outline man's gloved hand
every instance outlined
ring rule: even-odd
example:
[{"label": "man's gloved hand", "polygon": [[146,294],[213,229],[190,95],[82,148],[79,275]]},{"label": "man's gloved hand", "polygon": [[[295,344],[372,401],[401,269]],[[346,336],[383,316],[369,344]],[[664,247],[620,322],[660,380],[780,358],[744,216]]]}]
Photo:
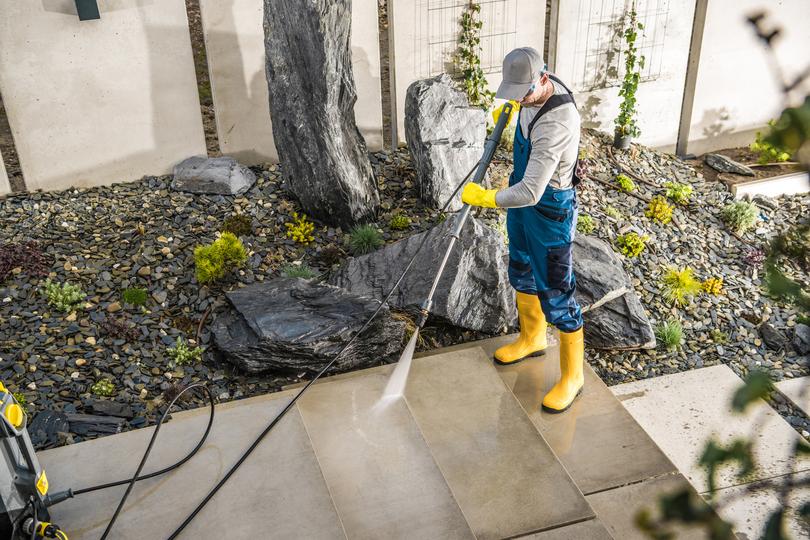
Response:
[{"label": "man's gloved hand", "polygon": [[496,208],[497,206],[495,198],[498,189],[485,189],[477,183],[468,183],[464,188],[462,192],[462,202],[469,205],[490,208]]}]

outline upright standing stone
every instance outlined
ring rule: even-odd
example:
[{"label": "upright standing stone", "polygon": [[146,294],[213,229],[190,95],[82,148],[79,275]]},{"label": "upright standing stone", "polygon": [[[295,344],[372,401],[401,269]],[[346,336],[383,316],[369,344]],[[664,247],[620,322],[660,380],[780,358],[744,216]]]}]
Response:
[{"label": "upright standing stone", "polygon": [[[451,78],[446,73],[433,78],[415,81],[408,87],[405,105],[405,132],[409,150],[413,158],[421,200],[434,207],[441,208],[451,196],[457,185],[481,157],[486,133],[486,113],[478,107],[471,107],[465,94],[457,89]],[[456,195],[448,208],[456,211],[461,208],[460,196]]]},{"label": "upright standing stone", "polygon": [[282,166],[282,175],[307,213],[329,224],[348,226],[372,217],[379,203],[379,198],[365,143],[356,125],[353,109],[356,97],[349,45],[351,18],[351,0],[264,0],[264,19],[266,66],[274,140]]}]

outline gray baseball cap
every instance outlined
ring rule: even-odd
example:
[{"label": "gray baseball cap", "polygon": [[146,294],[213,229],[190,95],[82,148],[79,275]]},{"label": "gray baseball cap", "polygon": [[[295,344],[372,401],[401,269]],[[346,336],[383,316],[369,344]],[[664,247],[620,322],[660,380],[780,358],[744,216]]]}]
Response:
[{"label": "gray baseball cap", "polygon": [[521,47],[513,50],[504,57],[502,73],[503,79],[496,93],[496,98],[511,100],[520,100],[525,97],[533,83],[537,81],[544,72],[546,67],[541,55],[532,47]]}]

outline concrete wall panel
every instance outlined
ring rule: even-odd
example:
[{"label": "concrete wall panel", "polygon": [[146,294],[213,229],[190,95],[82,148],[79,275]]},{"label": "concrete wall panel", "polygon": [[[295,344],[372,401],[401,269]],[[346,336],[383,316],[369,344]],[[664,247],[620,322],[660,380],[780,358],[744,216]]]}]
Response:
[{"label": "concrete wall panel", "polygon": [[[810,3],[805,0],[780,0],[776,2],[763,2],[759,0],[712,0],[708,2],[701,55],[699,61],[693,108],[689,130],[688,153],[699,154],[725,148],[748,145],[754,140],[756,132],[765,127],[769,119],[776,118],[784,107],[783,95],[772,68],[773,61],[745,18],[756,11],[767,10],[769,23],[782,27],[782,34],[775,42],[776,57],[790,79],[808,66],[810,46]],[[810,92],[810,81],[795,94],[802,98]]]},{"label": "concrete wall panel", "polygon": [[7,175],[4,163],[1,154],[0,157],[0,196],[11,192],[11,187]]},{"label": "concrete wall panel", "polygon": [[[552,60],[556,73],[575,91],[584,126],[612,133],[621,100],[618,95],[624,71],[623,39],[620,34],[620,22],[626,3],[621,1],[606,3],[601,0],[555,1],[559,14],[556,24],[557,32],[553,37],[555,56]],[[682,101],[695,4],[694,0],[650,0],[639,3],[639,19],[645,26],[645,33],[638,40],[639,52],[647,58],[637,94],[638,121],[642,134],[637,142],[669,150],[673,149],[677,139],[679,116]]]},{"label": "concrete wall panel", "polygon": [[[464,0],[388,0],[391,62],[392,122],[397,142],[405,142],[404,127],[404,107],[407,89],[412,82],[437,75],[443,72],[453,73],[453,54],[456,50],[460,16],[468,2]],[[492,90],[496,89],[501,80],[501,68],[503,56],[515,47],[530,46],[543,51],[545,24],[545,3],[538,0],[491,0],[482,4],[481,18],[483,25],[481,32],[482,46],[481,62]]]},{"label": "concrete wall panel", "polygon": [[167,174],[175,163],[189,156],[206,152],[184,0],[106,0],[99,3],[101,20],[79,21],[73,0],[48,0],[36,1],[0,0],[0,87],[28,189],[58,189],[133,180],[149,174]]},{"label": "concrete wall panel", "polygon": [[[254,164],[266,161],[278,162],[278,157],[273,141],[265,67],[263,17],[263,0],[201,0],[200,4],[219,140],[222,152],[248,164]],[[354,0],[352,4],[352,26],[351,47],[354,75],[358,98],[355,107],[356,122],[370,150],[374,151],[382,149],[382,123],[379,49],[376,0]]]}]

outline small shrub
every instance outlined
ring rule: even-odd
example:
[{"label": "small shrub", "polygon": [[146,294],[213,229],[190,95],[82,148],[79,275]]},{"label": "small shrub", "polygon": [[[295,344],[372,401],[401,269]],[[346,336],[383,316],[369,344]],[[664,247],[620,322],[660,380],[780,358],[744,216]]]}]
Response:
[{"label": "small shrub", "polygon": [[513,126],[507,125],[504,130],[502,134],[501,138],[499,142],[499,148],[504,151],[509,153],[513,152],[514,148],[514,142],[515,130]]},{"label": "small shrub", "polygon": [[133,288],[128,288],[123,290],[122,294],[122,298],[125,303],[130,304],[134,306],[141,306],[145,305],[148,299],[148,294],[146,290],[142,288],[135,287]]},{"label": "small shrub", "polygon": [[68,312],[75,310],[80,306],[86,295],[79,286],[74,285],[67,283],[62,284],[51,282],[50,279],[46,279],[42,292],[47,298],[48,303],[61,311]]},{"label": "small shrub", "polygon": [[636,186],[632,179],[626,175],[622,174],[618,174],[616,178],[617,183],[618,183],[621,190],[628,193],[632,192],[636,190]]},{"label": "small shrub", "polygon": [[673,267],[669,267],[665,272],[662,278],[661,283],[664,299],[669,303],[681,307],[686,305],[690,302],[691,298],[701,291],[701,283],[695,278],[693,269],[689,267],[685,267],[681,269]]},{"label": "small shrub", "polygon": [[252,218],[243,214],[237,214],[227,217],[224,221],[221,228],[221,232],[229,232],[237,236],[250,236],[253,232],[253,227]]},{"label": "small shrub", "polygon": [[406,230],[411,226],[412,222],[411,218],[401,213],[397,213],[390,219],[389,223],[389,227],[393,230]]},{"label": "small shrub", "polygon": [[15,400],[20,407],[24,410],[26,414],[29,412],[27,399],[23,393],[19,392],[13,392],[12,395]]},{"label": "small shrub", "polygon": [[737,201],[727,205],[722,209],[721,213],[723,221],[733,230],[738,234],[742,234],[755,225],[757,221],[759,212],[757,208],[754,204],[743,201]]},{"label": "small shrub", "polygon": [[663,197],[659,196],[653,197],[645,214],[648,217],[665,224],[669,223],[671,221],[673,212],[673,206],[669,205]]},{"label": "small shrub", "polygon": [[241,240],[231,233],[226,232],[211,244],[196,247],[194,251],[194,257],[196,269],[196,276],[199,283],[206,284],[222,278],[230,271],[243,265],[247,259],[247,252]]},{"label": "small shrub", "polygon": [[664,345],[666,349],[670,351],[680,349],[683,338],[683,331],[681,323],[677,320],[671,319],[657,326],[655,330],[656,338]]},{"label": "small shrub", "polygon": [[179,336],[176,341],[175,346],[167,349],[166,352],[170,359],[170,365],[173,367],[177,365],[182,365],[199,361],[201,357],[203,350],[201,347],[189,348],[188,344]]},{"label": "small shrub", "polygon": [[666,189],[666,197],[678,204],[684,205],[688,204],[692,194],[693,194],[693,189],[691,185],[674,182],[666,182],[664,185]]},{"label": "small shrub", "polygon": [[[790,153],[784,148],[775,146],[770,142],[766,141],[762,134],[764,133],[757,131],[755,142],[750,145],[751,150],[758,153],[758,163],[763,164],[784,162],[790,160]],[[770,120],[768,123],[771,132],[775,125],[775,120]]]},{"label": "small shrub", "polygon": [[349,234],[349,245],[352,251],[356,255],[360,255],[369,253],[374,251],[383,245],[384,241],[380,232],[372,225],[357,225]]},{"label": "small shrub", "polygon": [[90,388],[91,393],[97,396],[106,397],[112,397],[115,393],[115,385],[108,379],[101,379],[92,384]]},{"label": "small shrub", "polygon": [[322,265],[330,268],[334,265],[339,263],[344,259],[345,255],[344,251],[338,247],[333,245],[330,245],[323,248],[315,255],[315,259]]},{"label": "small shrub", "polygon": [[721,295],[723,288],[723,278],[721,277],[719,278],[711,277],[702,282],[702,290],[708,294],[715,295]]},{"label": "small shrub", "polygon": [[576,227],[578,232],[584,234],[591,234],[595,230],[596,226],[595,222],[590,215],[580,215],[578,218]]},{"label": "small shrub", "polygon": [[284,277],[295,277],[309,279],[316,277],[316,272],[306,264],[296,265],[288,263],[283,266],[280,273]]},{"label": "small shrub", "polygon": [[717,329],[712,329],[710,332],[710,337],[712,341],[718,344],[727,344],[729,339],[727,334],[721,330]]},{"label": "small shrub", "polygon": [[640,236],[634,232],[630,232],[619,236],[616,240],[618,246],[622,254],[630,258],[634,258],[640,255],[646,247],[646,241],[648,240],[648,236]]},{"label": "small shrub", "polygon": [[15,268],[20,268],[22,271],[31,276],[47,276],[49,268],[52,262],[51,258],[42,251],[37,242],[30,241],[25,243],[13,243],[0,245],[0,283],[4,282],[12,273]]},{"label": "small shrub", "polygon": [[296,211],[292,213],[293,221],[285,223],[285,227],[287,228],[286,236],[296,242],[307,245],[314,241],[314,237],[313,234],[315,226],[312,222],[308,221],[306,215],[304,214],[299,215]]},{"label": "small shrub", "polygon": [[751,249],[746,252],[744,258],[745,262],[750,265],[756,266],[760,266],[764,262],[766,258],[766,254],[763,250],[759,249]]},{"label": "small shrub", "polygon": [[624,217],[622,213],[619,210],[612,206],[607,206],[604,211],[606,215],[615,219],[623,219]]},{"label": "small shrub", "polygon": [[117,339],[122,339],[128,342],[133,342],[139,339],[141,335],[140,331],[136,328],[128,323],[125,319],[108,316],[105,320],[100,323],[100,328],[108,335]]}]

